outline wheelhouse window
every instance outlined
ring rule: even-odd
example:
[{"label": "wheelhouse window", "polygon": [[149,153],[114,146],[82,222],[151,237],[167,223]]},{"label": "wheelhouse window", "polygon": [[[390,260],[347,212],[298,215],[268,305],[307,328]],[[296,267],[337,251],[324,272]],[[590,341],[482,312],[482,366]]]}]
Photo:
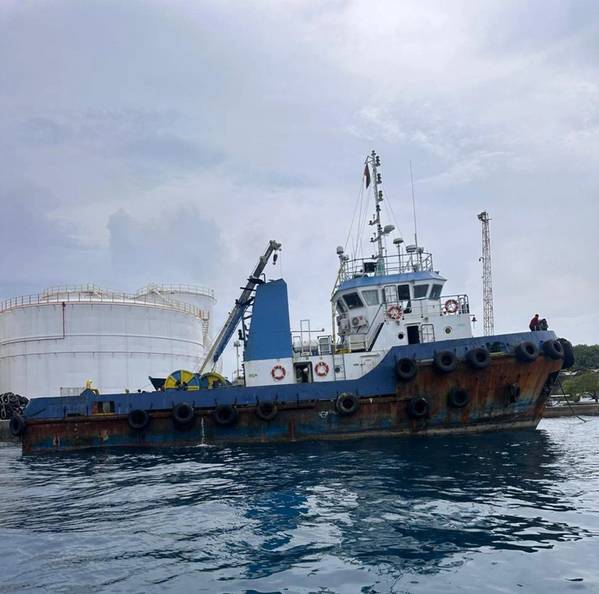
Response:
[{"label": "wheelhouse window", "polygon": [[398,291],[398,297],[400,301],[410,300],[410,287],[407,283],[402,285],[398,285],[397,289]]},{"label": "wheelhouse window", "polygon": [[358,294],[359,293],[350,293],[343,296],[345,303],[350,310],[357,308],[363,307],[363,304]]},{"label": "wheelhouse window", "polygon": [[417,299],[426,298],[428,291],[429,286],[430,285],[427,284],[423,285],[415,285],[414,288],[414,298]]},{"label": "wheelhouse window", "polygon": [[383,295],[384,297],[384,303],[389,304],[398,303],[397,287],[393,285],[389,286],[385,286]]},{"label": "wheelhouse window", "polygon": [[342,299],[338,299],[336,302],[336,307],[337,311],[339,314],[343,314],[347,312],[347,308],[345,304]]},{"label": "wheelhouse window", "polygon": [[362,296],[367,305],[371,306],[379,304],[379,293],[377,289],[372,290],[368,290],[362,291]]},{"label": "wheelhouse window", "polygon": [[432,285],[431,293],[429,298],[432,300],[438,300],[441,296],[442,289],[442,285],[438,285],[434,284],[436,285]]}]

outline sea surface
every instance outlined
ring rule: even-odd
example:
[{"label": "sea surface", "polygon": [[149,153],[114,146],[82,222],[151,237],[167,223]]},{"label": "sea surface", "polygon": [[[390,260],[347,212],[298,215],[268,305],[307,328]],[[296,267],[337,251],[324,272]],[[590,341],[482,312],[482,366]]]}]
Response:
[{"label": "sea surface", "polygon": [[599,592],[599,418],[584,422],[574,419],[545,419],[536,431],[444,438],[389,439],[226,448],[202,447],[172,450],[77,453],[23,457],[16,446],[0,446],[0,592],[85,593],[97,592],[318,593],[362,593],[510,592],[532,593]]}]

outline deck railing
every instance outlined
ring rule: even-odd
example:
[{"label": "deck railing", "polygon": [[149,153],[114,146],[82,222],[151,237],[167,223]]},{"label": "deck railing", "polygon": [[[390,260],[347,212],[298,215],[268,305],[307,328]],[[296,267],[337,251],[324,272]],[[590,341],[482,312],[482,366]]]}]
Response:
[{"label": "deck railing", "polygon": [[380,276],[395,274],[425,271],[433,271],[433,261],[432,254],[419,250],[410,253],[402,252],[401,254],[389,255],[379,258],[354,259],[345,261],[342,265],[339,273],[338,282],[349,280],[354,278]]},{"label": "deck railing", "polygon": [[209,318],[209,312],[193,305],[178,300],[170,299],[166,302],[160,300],[158,296],[151,293],[137,294],[129,294],[122,292],[116,292],[104,289],[94,285],[89,284],[76,287],[53,287],[41,293],[16,297],[0,302],[0,313],[13,309],[29,306],[46,305],[60,303],[110,303],[130,305],[141,305],[172,309],[195,316],[205,321]]}]

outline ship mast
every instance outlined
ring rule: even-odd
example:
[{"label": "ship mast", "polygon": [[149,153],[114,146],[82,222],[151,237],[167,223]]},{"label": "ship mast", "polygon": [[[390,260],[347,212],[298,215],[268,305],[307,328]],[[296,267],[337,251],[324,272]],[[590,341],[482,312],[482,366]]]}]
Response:
[{"label": "ship mast", "polygon": [[[372,256],[377,259],[377,267],[379,272],[384,272],[385,263],[384,254],[385,250],[383,241],[383,237],[395,228],[390,225],[383,227],[381,220],[381,204],[383,200],[383,191],[378,188],[382,182],[380,173],[378,173],[378,168],[381,164],[379,155],[373,150],[366,160],[366,171],[369,166],[372,170],[373,191],[375,202],[375,213],[373,219],[368,223],[372,226],[376,226],[376,234],[370,239],[371,243],[376,243],[377,247],[377,254]],[[367,186],[370,179],[368,174],[367,179]]]}]

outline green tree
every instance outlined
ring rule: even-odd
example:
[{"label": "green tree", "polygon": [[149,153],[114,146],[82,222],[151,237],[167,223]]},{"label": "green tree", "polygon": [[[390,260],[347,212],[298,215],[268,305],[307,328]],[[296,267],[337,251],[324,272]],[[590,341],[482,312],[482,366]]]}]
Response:
[{"label": "green tree", "polygon": [[568,394],[575,395],[585,393],[592,393],[599,392],[599,373],[591,371],[588,371],[564,380],[563,385],[564,391]]},{"label": "green tree", "polygon": [[573,347],[575,359],[574,369],[585,370],[599,369],[599,345],[577,345]]}]

